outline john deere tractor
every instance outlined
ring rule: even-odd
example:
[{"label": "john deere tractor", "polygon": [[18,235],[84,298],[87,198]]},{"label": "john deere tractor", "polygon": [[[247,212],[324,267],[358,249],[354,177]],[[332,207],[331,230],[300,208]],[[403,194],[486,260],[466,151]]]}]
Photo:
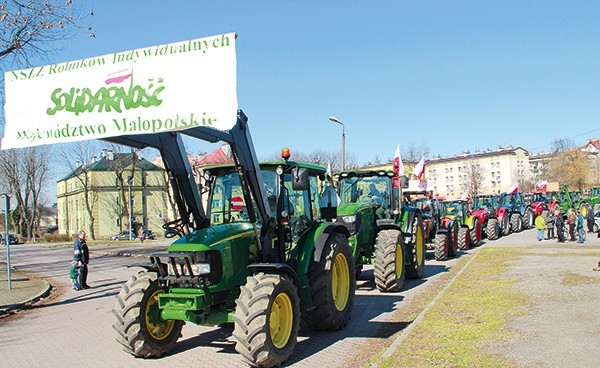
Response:
[{"label": "john deere tractor", "polygon": [[418,210],[410,206],[398,207],[400,188],[393,187],[395,173],[391,171],[345,171],[336,175],[338,182],[338,191],[341,202],[338,208],[338,222],[347,227],[350,233],[349,241],[353,248],[353,253],[357,269],[359,273],[363,265],[373,263],[375,283],[379,290],[385,292],[397,291],[402,288],[405,278],[419,278],[423,276],[426,249],[421,218]]},{"label": "john deere tractor", "polygon": [[[284,152],[282,161],[259,166],[256,157],[245,115],[239,110],[237,122],[230,131],[221,131],[202,126],[178,132],[113,137],[107,140],[137,148],[154,147],[160,151],[168,173],[180,218],[165,224],[166,236],[180,236],[168,248],[167,252],[152,254],[149,263],[137,264],[145,270],[135,274],[123,285],[113,310],[117,340],[127,352],[137,357],[156,358],[168,353],[176,343],[186,322],[211,326],[234,323],[235,348],[249,365],[260,367],[280,366],[291,355],[296,344],[301,316],[312,327],[321,330],[336,330],[345,326],[349,319],[354,300],[355,274],[352,250],[348,243],[347,228],[330,220],[336,219],[336,193],[332,187],[326,187],[320,195],[318,183],[326,171],[322,167],[289,161],[289,153]],[[224,141],[231,146],[235,165],[204,171],[206,183],[202,191],[208,198],[205,209],[181,139],[183,134],[212,142]]]}]

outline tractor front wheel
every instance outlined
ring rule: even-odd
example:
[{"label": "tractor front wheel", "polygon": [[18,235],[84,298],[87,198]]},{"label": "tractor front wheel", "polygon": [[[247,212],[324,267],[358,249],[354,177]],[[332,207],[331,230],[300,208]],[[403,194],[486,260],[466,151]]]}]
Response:
[{"label": "tractor front wheel", "polygon": [[112,311],[116,319],[113,325],[118,334],[117,341],[123,346],[125,351],[137,357],[148,358],[160,357],[169,351],[176,343],[181,334],[184,322],[176,320],[162,320],[158,306],[158,295],[165,292],[159,285],[157,279],[157,274],[152,272],[143,272],[130,278],[122,287],[116,298],[116,305]]},{"label": "tractor front wheel", "polygon": [[467,227],[461,227],[458,232],[458,248],[462,250],[466,250],[469,249],[470,243],[470,235],[469,231]]},{"label": "tractor front wheel", "polygon": [[524,223],[523,224],[523,228],[528,229],[530,229],[534,227],[534,222],[535,216],[532,208],[528,207],[525,211],[524,217],[523,219]]},{"label": "tractor front wheel", "polygon": [[455,257],[457,253],[459,240],[458,237],[459,229],[458,225],[455,221],[453,225],[452,224],[452,229],[450,229],[450,245],[448,253],[449,258],[450,257]]},{"label": "tractor front wheel", "polygon": [[500,232],[498,220],[495,218],[490,218],[487,223],[486,228],[486,236],[488,240],[495,240],[499,238]]},{"label": "tractor front wheel", "polygon": [[434,241],[435,253],[435,259],[438,261],[443,261],[447,260],[449,255],[450,241],[450,236],[448,232],[444,232],[446,233],[441,233],[437,234]]},{"label": "tractor front wheel", "polygon": [[375,256],[374,269],[375,283],[378,289],[383,292],[394,292],[402,289],[405,279],[405,273],[406,263],[404,258],[405,252],[404,240],[402,234],[399,230],[388,229],[380,231],[377,236],[375,246]]},{"label": "tractor front wheel", "polygon": [[236,340],[236,349],[250,365],[257,367],[269,367],[278,366],[288,359],[291,355],[297,342],[300,319],[300,299],[292,278],[284,274],[266,274],[261,272],[247,278],[246,284],[240,287],[240,295],[236,302],[236,309],[234,317],[235,325],[233,335]]},{"label": "tractor front wheel", "polygon": [[311,261],[308,273],[310,287],[315,308],[306,312],[305,319],[311,327],[317,330],[336,330],[345,326],[350,317],[354,299],[356,285],[354,261],[351,248],[346,237],[340,233],[332,233],[328,239],[319,262]]},{"label": "tractor front wheel", "polygon": [[424,273],[425,267],[425,260],[426,248],[424,232],[422,221],[418,221],[414,234],[413,238],[414,240],[412,254],[412,260],[411,264],[406,266],[406,277],[410,279],[418,279],[422,278]]},{"label": "tractor front wheel", "polygon": [[478,218],[475,218],[473,223],[473,227],[470,231],[470,235],[471,245],[474,247],[479,246],[481,242],[482,236],[482,228],[481,223],[480,223]]}]

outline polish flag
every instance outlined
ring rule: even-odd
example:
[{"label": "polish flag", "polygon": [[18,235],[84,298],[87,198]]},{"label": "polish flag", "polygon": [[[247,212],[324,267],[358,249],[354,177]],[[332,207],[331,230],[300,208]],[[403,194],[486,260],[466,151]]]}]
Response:
[{"label": "polish flag", "polygon": [[538,184],[538,190],[543,192],[547,191],[547,187],[548,181],[546,180],[542,181],[541,180]]},{"label": "polish flag", "polygon": [[403,163],[401,157],[401,155],[399,146],[398,144],[395,153],[393,164],[393,169],[396,175],[394,179],[393,186],[396,187],[400,187],[400,182],[399,184],[400,177],[405,175]]},{"label": "polish flag", "polygon": [[462,200],[469,200],[469,196],[468,191],[465,191],[460,198]]},{"label": "polish flag", "polygon": [[518,192],[519,190],[519,188],[518,183],[515,183],[508,189],[506,193],[510,195],[510,194],[514,194]]},{"label": "polish flag", "polygon": [[424,155],[421,160],[418,163],[413,170],[413,174],[420,180],[421,180],[423,175],[424,175],[425,169],[425,162]]}]

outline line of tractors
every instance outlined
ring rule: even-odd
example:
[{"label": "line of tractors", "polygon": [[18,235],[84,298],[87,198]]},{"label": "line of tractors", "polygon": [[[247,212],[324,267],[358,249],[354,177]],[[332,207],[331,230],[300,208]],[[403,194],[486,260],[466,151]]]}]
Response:
[{"label": "line of tractors", "polygon": [[[436,260],[444,260],[465,249],[479,245],[484,236],[490,240],[531,227],[538,209],[552,210],[552,202],[540,200],[530,205],[520,193],[495,196],[477,196],[470,200],[449,200],[407,190],[407,182],[390,170],[344,171],[331,176],[323,166],[291,161],[289,150],[283,149],[281,161],[258,163],[245,116],[240,110],[236,125],[229,131],[217,131],[207,127],[197,127],[180,132],[106,138],[113,142],[139,148],[153,147],[159,150],[168,170],[179,217],[163,225],[166,237],[179,236],[164,252],[153,254],[149,262],[133,265],[144,269],[131,277],[122,287],[113,310],[117,339],[125,351],[137,357],[156,358],[168,353],[176,344],[185,323],[214,326],[229,323],[234,324],[235,348],[249,365],[259,367],[279,366],[290,357],[297,343],[301,317],[312,329],[337,331],[349,322],[354,303],[356,279],[365,265],[373,264],[374,285],[382,292],[397,292],[403,288],[405,280],[423,278],[427,248],[434,250]],[[195,180],[182,139],[183,135],[212,142],[223,141],[231,146],[235,164],[204,168],[200,185]],[[564,195],[573,204],[574,193]]]}]

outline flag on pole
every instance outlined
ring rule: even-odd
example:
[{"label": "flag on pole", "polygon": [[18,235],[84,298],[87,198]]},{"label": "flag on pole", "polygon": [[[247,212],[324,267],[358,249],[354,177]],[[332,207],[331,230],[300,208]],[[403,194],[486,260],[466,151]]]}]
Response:
[{"label": "flag on pole", "polygon": [[413,174],[420,180],[421,180],[424,174],[425,170],[425,162],[424,155],[421,160],[418,163],[413,170]]},{"label": "flag on pole", "polygon": [[469,195],[468,191],[465,191],[460,198],[462,200],[469,200]]},{"label": "flag on pole", "polygon": [[506,193],[510,195],[513,194],[517,193],[519,190],[519,188],[518,183],[515,183],[508,189]]},{"label": "flag on pole", "polygon": [[542,181],[541,180],[538,184],[538,190],[543,192],[547,191],[547,187],[548,181],[546,180]]},{"label": "flag on pole", "polygon": [[393,164],[393,169],[396,175],[395,176],[393,180],[393,187],[400,187],[400,178],[405,175],[404,168],[402,161],[401,156],[399,145],[398,144],[395,153]]}]

